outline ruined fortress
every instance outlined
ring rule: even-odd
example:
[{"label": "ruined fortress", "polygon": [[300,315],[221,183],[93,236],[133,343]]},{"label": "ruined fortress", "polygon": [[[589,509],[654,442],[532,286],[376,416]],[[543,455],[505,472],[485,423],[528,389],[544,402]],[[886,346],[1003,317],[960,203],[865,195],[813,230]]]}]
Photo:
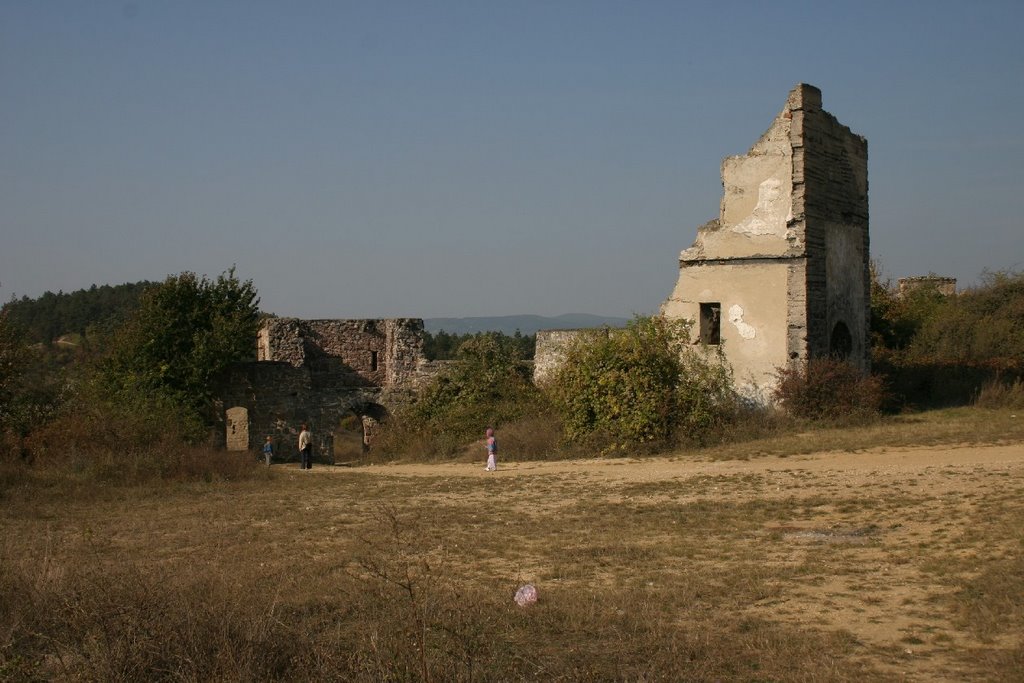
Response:
[{"label": "ruined fortress", "polygon": [[794,88],[769,128],[745,155],[727,157],[722,164],[723,195],[719,217],[698,228],[695,244],[681,252],[678,282],[661,310],[664,316],[693,320],[695,339],[707,344],[721,344],[741,390],[761,399],[774,384],[777,368],[825,356],[843,357],[866,370],[869,362],[870,281],[869,260],[867,142],[822,109],[821,91],[812,85],[801,84]]},{"label": "ruined fortress", "polygon": [[[696,242],[680,254],[677,284],[661,309],[662,315],[692,321],[694,342],[720,346],[732,367],[738,387],[751,398],[766,401],[778,368],[825,356],[841,357],[867,369],[870,296],[867,157],[867,142],[822,109],[821,91],[802,83],[790,91],[785,104],[768,129],[746,154],[725,158],[721,171],[724,192],[719,216],[697,229]],[[257,448],[268,434],[274,438],[280,454],[295,451],[291,442],[301,423],[311,423],[316,453],[323,458],[332,452],[333,433],[343,416],[356,415],[362,425],[364,443],[369,443],[380,420],[414,398],[416,390],[439,370],[422,356],[423,324],[419,319],[361,320],[273,319],[266,320],[256,339],[258,361],[237,366],[224,381],[218,405],[225,447],[238,450]],[[538,333],[534,379],[544,381],[563,363],[565,344],[582,334],[608,334],[603,331],[558,330]]]},{"label": "ruined fortress", "polygon": [[436,374],[441,364],[427,362],[423,354],[423,324],[421,319],[334,320],[302,320],[291,318],[268,318],[260,328],[256,339],[257,361],[235,365],[221,383],[216,409],[223,423],[217,431],[227,450],[258,449],[268,435],[273,438],[276,452],[287,457],[295,453],[295,436],[303,423],[309,424],[314,438],[314,455],[320,460],[333,461],[333,437],[342,419],[352,414],[361,422],[364,444],[369,444],[380,421],[413,399],[418,388]]}]

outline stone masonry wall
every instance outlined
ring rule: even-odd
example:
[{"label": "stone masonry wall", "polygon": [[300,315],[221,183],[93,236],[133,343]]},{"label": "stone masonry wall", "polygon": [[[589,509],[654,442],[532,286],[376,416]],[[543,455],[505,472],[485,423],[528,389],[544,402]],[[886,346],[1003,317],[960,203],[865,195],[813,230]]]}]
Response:
[{"label": "stone masonry wall", "polygon": [[567,350],[572,343],[583,337],[592,337],[598,335],[608,336],[609,331],[607,327],[598,329],[540,330],[536,333],[536,341],[533,370],[533,379],[536,384],[540,384],[552,378],[564,363]]},{"label": "stone masonry wall", "polygon": [[296,367],[306,366],[311,369],[314,383],[320,386],[398,386],[409,381],[415,376],[422,361],[423,327],[421,319],[302,320],[291,318],[272,318],[265,322],[258,335],[258,360],[287,362]]},{"label": "stone masonry wall", "polygon": [[822,109],[821,92],[813,86],[802,84],[791,93],[788,104],[792,113],[794,201],[794,216],[801,216],[806,243],[807,277],[807,353],[809,357],[826,357],[833,351],[835,329],[841,322],[849,331],[851,338],[850,360],[866,369],[868,364],[868,335],[870,318],[869,225],[867,163],[867,141]]},{"label": "stone masonry wall", "polygon": [[[291,318],[271,318],[264,323],[257,335],[257,362],[238,364],[223,378],[218,396],[222,444],[235,449],[260,449],[267,435],[271,435],[280,458],[294,459],[298,432],[302,423],[309,425],[314,438],[314,458],[331,462],[333,434],[343,416],[357,414],[364,426],[364,437],[369,441],[380,420],[414,398],[417,388],[438,372],[441,366],[427,362],[423,355],[423,325],[420,319],[334,320],[303,320]],[[239,442],[244,433],[239,422],[244,418],[248,425],[248,445]]]}]

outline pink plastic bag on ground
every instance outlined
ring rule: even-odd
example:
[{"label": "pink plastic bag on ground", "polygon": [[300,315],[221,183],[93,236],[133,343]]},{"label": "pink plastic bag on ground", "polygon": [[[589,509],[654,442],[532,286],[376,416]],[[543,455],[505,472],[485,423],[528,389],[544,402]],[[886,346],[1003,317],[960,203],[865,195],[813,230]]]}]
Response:
[{"label": "pink plastic bag on ground", "polygon": [[531,584],[526,584],[520,587],[519,587],[514,596],[514,602],[521,607],[526,607],[535,604],[537,601],[537,589]]}]

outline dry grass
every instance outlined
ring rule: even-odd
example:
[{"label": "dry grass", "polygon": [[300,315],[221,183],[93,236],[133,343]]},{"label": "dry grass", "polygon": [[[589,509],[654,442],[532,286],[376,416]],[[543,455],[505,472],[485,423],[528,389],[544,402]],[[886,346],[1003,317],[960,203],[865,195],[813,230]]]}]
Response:
[{"label": "dry grass", "polygon": [[[244,479],[97,486],[54,474],[21,479],[9,471],[0,496],[0,679],[115,680],[771,680],[1020,680],[1024,673],[1024,567],[1020,563],[1024,523],[1024,458],[962,460],[968,449],[907,462],[880,453],[798,459],[786,444],[827,443],[844,452],[858,439],[894,447],[938,430],[947,442],[1024,442],[1009,413],[945,413],[876,426],[783,439],[661,459],[515,464],[488,476],[475,464],[299,469],[278,465]],[[510,601],[517,585],[537,584],[539,604],[522,610]]]},{"label": "dry grass", "polygon": [[986,408],[1003,408],[1024,409],[1024,380],[1017,378],[1012,383],[999,381],[990,382],[982,387],[976,400],[976,405]]},{"label": "dry grass", "polygon": [[743,459],[762,456],[803,454],[821,451],[836,451],[855,452],[871,448],[950,444],[1014,443],[1024,441],[1024,414],[1011,409],[968,408],[947,409],[892,416],[856,426],[836,427],[807,425],[805,429],[785,429],[774,435],[750,441],[739,440],[699,451],[696,455],[713,459]]}]

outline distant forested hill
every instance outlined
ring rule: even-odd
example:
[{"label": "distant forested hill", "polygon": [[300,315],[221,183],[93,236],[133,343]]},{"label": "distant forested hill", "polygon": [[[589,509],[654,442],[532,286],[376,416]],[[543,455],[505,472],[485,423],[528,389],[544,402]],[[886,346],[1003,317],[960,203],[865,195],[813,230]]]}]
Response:
[{"label": "distant forested hill", "polygon": [[628,318],[611,317],[583,314],[568,314],[560,316],[550,317],[532,315],[523,315],[488,317],[442,318],[428,318],[424,320],[425,329],[432,334],[442,330],[452,334],[468,334],[492,331],[512,335],[517,330],[524,335],[534,335],[538,330],[549,329],[569,329],[624,326],[628,322]]},{"label": "distant forested hill", "polygon": [[48,291],[36,300],[25,297],[14,299],[4,305],[2,310],[9,316],[9,320],[24,330],[31,342],[49,344],[63,335],[74,334],[84,335],[89,327],[115,325],[126,319],[137,307],[142,290],[154,283],[144,281],[135,283],[96,286],[69,293],[59,292],[55,294]]}]

